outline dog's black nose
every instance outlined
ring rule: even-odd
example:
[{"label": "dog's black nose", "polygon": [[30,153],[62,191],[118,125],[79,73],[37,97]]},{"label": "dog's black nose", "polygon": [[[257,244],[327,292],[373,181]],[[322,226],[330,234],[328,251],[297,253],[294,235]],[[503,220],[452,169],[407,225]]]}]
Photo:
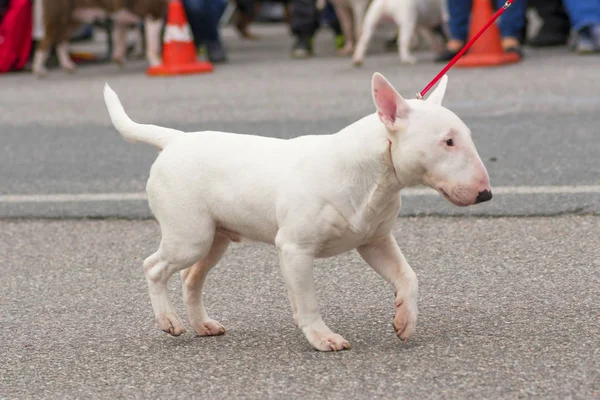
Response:
[{"label": "dog's black nose", "polygon": [[492,199],[492,192],[488,190],[480,191],[476,199],[476,204],[488,201]]}]

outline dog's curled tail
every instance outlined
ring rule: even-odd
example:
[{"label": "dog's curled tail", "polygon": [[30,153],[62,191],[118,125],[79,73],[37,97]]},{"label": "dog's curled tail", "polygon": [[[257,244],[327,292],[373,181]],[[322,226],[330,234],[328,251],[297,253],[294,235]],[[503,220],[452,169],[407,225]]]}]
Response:
[{"label": "dog's curled tail", "polygon": [[104,91],[104,99],[111,119],[114,126],[121,135],[129,142],[141,142],[150,144],[162,150],[174,139],[184,134],[184,132],[177,130],[149,124],[139,124],[130,119],[126,113],[116,93],[112,90],[108,84],[105,84]]}]

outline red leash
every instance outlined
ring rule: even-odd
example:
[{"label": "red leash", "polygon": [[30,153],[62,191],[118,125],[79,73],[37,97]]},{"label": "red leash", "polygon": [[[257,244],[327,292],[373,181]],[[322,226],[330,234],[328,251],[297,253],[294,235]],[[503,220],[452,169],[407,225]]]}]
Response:
[{"label": "red leash", "polygon": [[498,17],[508,9],[514,0],[506,0],[506,3],[497,11],[489,22],[475,35],[445,67],[421,92],[417,93],[417,99],[423,99],[425,95],[437,82],[458,60],[473,44]]}]

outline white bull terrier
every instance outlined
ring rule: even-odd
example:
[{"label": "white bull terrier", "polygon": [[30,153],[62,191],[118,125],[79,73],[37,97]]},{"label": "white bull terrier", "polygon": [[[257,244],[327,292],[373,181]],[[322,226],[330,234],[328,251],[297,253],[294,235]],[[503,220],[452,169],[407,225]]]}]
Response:
[{"label": "white bull terrier", "polygon": [[470,130],[456,115],[441,105],[447,83],[446,75],[427,100],[405,100],[380,73],[375,73],[372,79],[372,96],[377,110],[334,134],[301,136],[290,140],[214,131],[186,132],[132,121],[125,112],[116,93],[106,84],[104,97],[113,125],[127,141],[152,144],[161,150],[151,169],[147,187],[149,205],[160,226],[162,237],[158,251],[146,258],[143,264],[155,317],[162,330],[176,337],[186,332],[168,297],[167,282],[174,273],[181,271],[184,298],[191,325],[198,336],[221,335],[226,329],[207,314],[202,298],[202,290],[207,274],[219,261],[231,242],[246,240],[271,244],[276,247],[295,322],[315,349],[329,351],[351,348],[349,342],[326,326],[319,312],[313,276],[313,261],[356,249],[366,263],[395,288],[395,314],[393,325],[397,336],[406,341],[414,334],[417,317],[417,278],[393,237],[392,230],[400,210],[402,188],[423,184],[433,188],[455,205],[466,207],[492,198],[488,174],[473,143]]},{"label": "white bull terrier", "polygon": [[411,50],[411,44],[414,36],[417,31],[428,41],[433,49],[437,52],[442,50],[443,44],[431,30],[443,24],[448,20],[445,0],[373,0],[367,10],[363,22],[362,31],[352,58],[353,64],[357,66],[362,64],[371,39],[379,23],[384,19],[388,18],[392,19],[398,28],[398,49],[401,62],[407,64],[413,64],[417,61]]}]

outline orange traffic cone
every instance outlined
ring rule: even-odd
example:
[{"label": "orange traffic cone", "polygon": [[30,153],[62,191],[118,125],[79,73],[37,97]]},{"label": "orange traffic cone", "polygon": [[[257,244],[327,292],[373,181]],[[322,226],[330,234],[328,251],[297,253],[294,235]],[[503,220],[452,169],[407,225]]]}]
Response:
[{"label": "orange traffic cone", "polygon": [[[502,48],[500,34],[499,30],[495,22],[479,37],[469,50],[469,52],[459,59],[456,64],[457,67],[479,67],[494,66],[518,62],[520,59],[519,55],[515,53],[505,53]],[[473,0],[473,7],[471,15],[470,31],[469,38],[473,38],[486,24],[490,20],[494,14],[490,0]]]},{"label": "orange traffic cone", "polygon": [[196,51],[190,27],[188,23],[184,8],[180,0],[170,0],[169,5],[167,19],[167,24],[165,28],[163,42],[163,64],[148,68],[147,74],[153,76],[160,76],[212,72],[213,68],[212,63],[208,62],[197,61],[196,56]]}]

